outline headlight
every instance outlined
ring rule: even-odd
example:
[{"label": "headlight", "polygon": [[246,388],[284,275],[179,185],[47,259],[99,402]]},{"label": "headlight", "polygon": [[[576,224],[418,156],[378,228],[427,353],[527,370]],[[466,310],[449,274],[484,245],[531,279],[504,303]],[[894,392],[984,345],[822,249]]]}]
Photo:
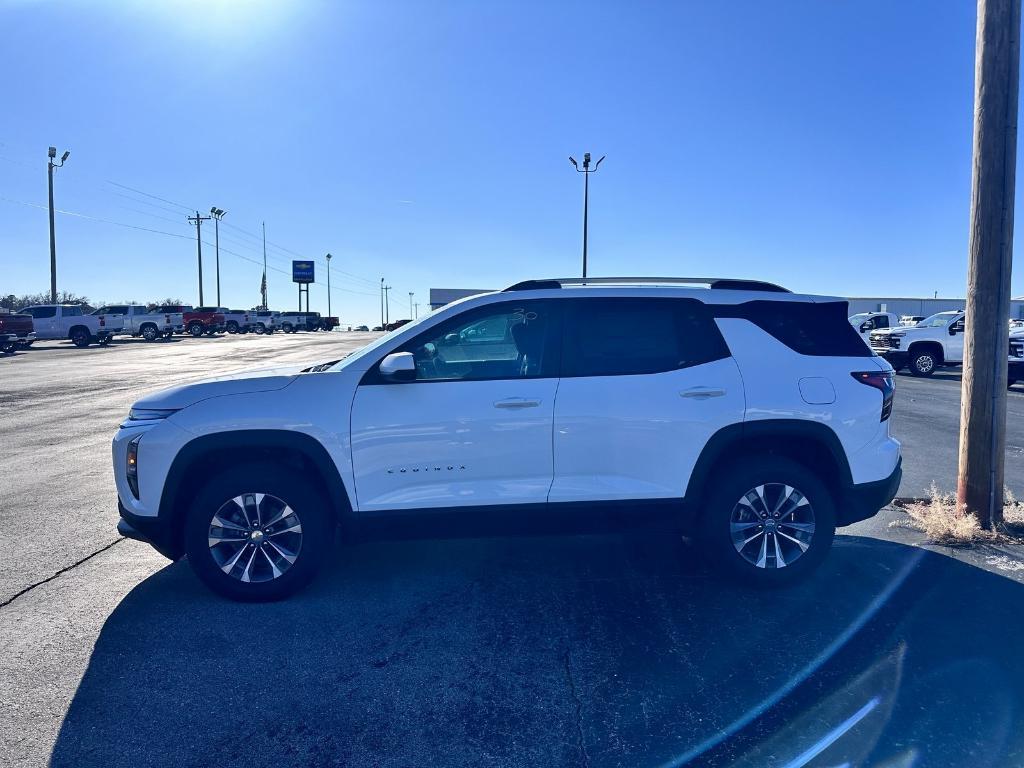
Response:
[{"label": "headlight", "polygon": [[126,459],[126,478],[129,486],[135,498],[139,500],[138,473],[138,445],[143,435],[139,435],[130,441],[127,446]]},{"label": "headlight", "polygon": [[148,421],[165,419],[177,411],[179,409],[156,409],[132,408],[129,413],[129,420],[136,421]]}]

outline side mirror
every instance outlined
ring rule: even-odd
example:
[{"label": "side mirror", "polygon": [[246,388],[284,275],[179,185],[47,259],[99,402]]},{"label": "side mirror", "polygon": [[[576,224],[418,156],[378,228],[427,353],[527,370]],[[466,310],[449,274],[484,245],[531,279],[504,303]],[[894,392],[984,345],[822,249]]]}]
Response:
[{"label": "side mirror", "polygon": [[397,352],[386,356],[379,365],[379,371],[383,379],[394,382],[403,382],[414,381],[416,377],[416,366],[413,354],[409,352]]},{"label": "side mirror", "polygon": [[957,322],[950,325],[949,330],[949,336],[955,336],[958,332],[962,332],[964,327],[961,322]]},{"label": "side mirror", "polygon": [[862,333],[871,330],[871,321],[864,321],[860,326],[860,330]]}]

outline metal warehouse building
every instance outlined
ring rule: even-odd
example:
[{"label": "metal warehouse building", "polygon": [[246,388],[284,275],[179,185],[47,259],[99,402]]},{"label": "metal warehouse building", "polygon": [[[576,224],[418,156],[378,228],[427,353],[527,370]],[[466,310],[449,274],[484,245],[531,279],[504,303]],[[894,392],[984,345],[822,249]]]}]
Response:
[{"label": "metal warehouse building", "polygon": [[[850,314],[872,311],[885,311],[900,315],[918,315],[926,317],[938,312],[950,310],[961,310],[965,308],[966,298],[929,298],[883,297],[875,298],[855,297],[848,299]],[[1024,319],[1024,297],[1011,299],[1010,317],[1016,319]]]}]

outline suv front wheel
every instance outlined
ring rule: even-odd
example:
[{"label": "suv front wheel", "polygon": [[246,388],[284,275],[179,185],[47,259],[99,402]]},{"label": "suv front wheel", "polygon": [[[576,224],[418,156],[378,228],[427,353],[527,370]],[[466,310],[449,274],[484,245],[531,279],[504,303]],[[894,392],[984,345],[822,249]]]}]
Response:
[{"label": "suv front wheel", "polygon": [[267,601],[285,598],[305,586],[314,577],[329,549],[333,527],[328,505],[299,474],[271,465],[256,464],[231,468],[210,480],[197,496],[188,512],[185,525],[185,547],[191,567],[204,583],[218,593],[231,599],[245,601]]},{"label": "suv front wheel", "polygon": [[712,565],[744,582],[757,586],[775,586],[795,582],[809,574],[824,558],[831,545],[835,529],[835,510],[832,496],[816,475],[799,463],[780,457],[762,457],[739,464],[717,474],[707,498],[701,522],[703,545]]}]

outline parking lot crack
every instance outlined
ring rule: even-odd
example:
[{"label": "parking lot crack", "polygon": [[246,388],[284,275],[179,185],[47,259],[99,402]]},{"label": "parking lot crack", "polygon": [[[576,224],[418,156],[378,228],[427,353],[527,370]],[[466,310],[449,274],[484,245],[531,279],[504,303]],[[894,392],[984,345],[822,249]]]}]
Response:
[{"label": "parking lot crack", "polygon": [[22,589],[9,598],[0,603],[0,608],[6,607],[22,596],[36,588],[53,580],[85,563],[96,556],[110,549],[120,542],[126,540],[123,538],[118,538],[75,562],[57,571],[51,575],[27,586]]},{"label": "parking lot crack", "polygon": [[563,655],[564,670],[569,687],[571,697],[575,708],[574,719],[577,741],[577,745],[580,755],[581,765],[585,768],[590,768],[590,759],[586,747],[582,726],[582,703],[577,691],[571,667],[570,652],[567,648]]}]

